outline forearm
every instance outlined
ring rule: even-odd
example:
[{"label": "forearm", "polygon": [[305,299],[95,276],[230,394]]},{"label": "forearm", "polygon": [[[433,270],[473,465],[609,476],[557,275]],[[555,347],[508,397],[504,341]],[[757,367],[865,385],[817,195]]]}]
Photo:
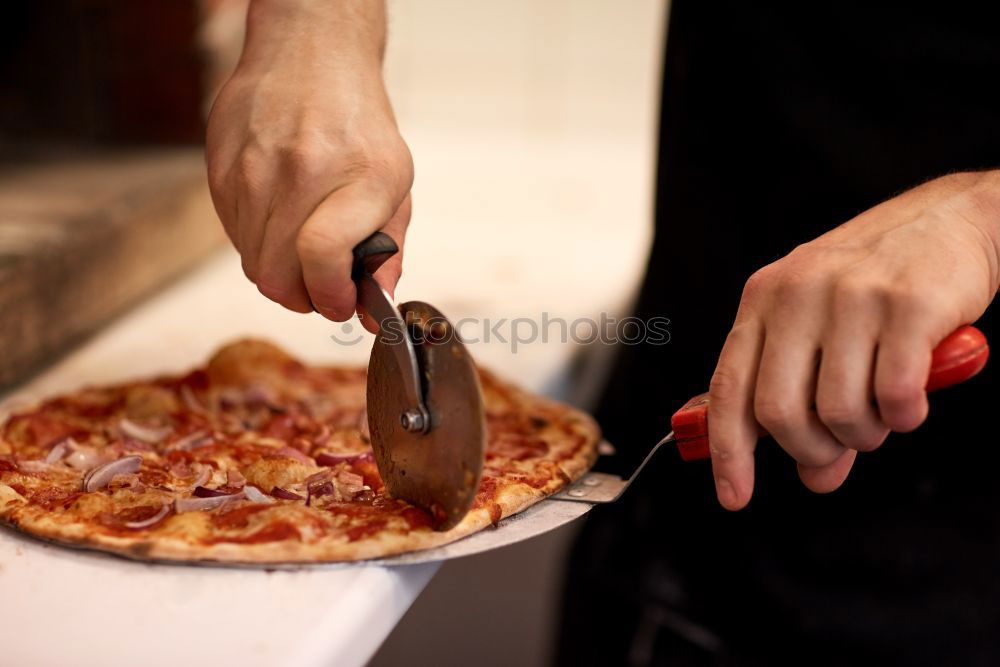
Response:
[{"label": "forearm", "polygon": [[258,64],[266,64],[283,55],[294,53],[298,58],[347,65],[361,72],[379,72],[385,47],[386,33],[385,0],[251,0],[248,12],[246,41],[240,68],[252,68]]}]

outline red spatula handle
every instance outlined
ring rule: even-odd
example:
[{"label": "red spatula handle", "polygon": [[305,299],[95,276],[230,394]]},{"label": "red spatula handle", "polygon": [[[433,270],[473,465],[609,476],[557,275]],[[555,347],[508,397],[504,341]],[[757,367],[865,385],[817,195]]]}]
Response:
[{"label": "red spatula handle", "polygon": [[[989,356],[989,347],[983,332],[970,325],[964,325],[947,337],[933,350],[931,367],[926,386],[927,391],[933,391],[960,383],[972,377],[982,370]],[[708,431],[708,413],[709,395],[705,393],[694,397],[672,416],[671,422],[677,447],[683,460],[687,461],[710,458]]]}]

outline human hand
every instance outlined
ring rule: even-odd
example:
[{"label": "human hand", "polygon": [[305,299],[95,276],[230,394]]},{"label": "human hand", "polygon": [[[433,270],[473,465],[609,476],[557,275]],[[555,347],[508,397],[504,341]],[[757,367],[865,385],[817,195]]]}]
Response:
[{"label": "human hand", "polygon": [[937,179],[875,207],[760,270],[748,280],[734,324],[721,353],[710,387],[709,425],[716,489],[721,505],[732,510],[743,508],[752,496],[754,477],[753,450],[762,427],[798,462],[799,476],[807,487],[820,493],[835,490],[845,481],[858,452],[878,449],[890,431],[911,431],[927,418],[926,382],[933,347],[958,326],[976,320],[992,300],[1000,281],[1000,172],[957,174]]},{"label": "human hand", "polygon": [[278,3],[257,0],[250,5],[246,43],[239,67],[218,95],[209,118],[206,151],[210,186],[216,209],[229,236],[240,253],[244,272],[265,296],[296,312],[315,311],[332,320],[345,321],[356,311],[356,292],[351,276],[352,247],[378,229],[392,236],[401,250],[377,271],[376,279],[392,293],[400,275],[404,235],[410,219],[413,170],[411,155],[397,128],[382,81],[381,64],[384,36],[384,8],[380,3],[361,0],[333,3],[293,1]]}]

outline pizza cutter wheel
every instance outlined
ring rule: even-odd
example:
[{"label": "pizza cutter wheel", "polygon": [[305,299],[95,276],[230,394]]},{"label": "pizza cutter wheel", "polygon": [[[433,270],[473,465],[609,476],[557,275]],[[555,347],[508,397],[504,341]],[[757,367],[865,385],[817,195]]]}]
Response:
[{"label": "pizza cutter wheel", "polygon": [[361,306],[379,322],[379,331],[370,356],[367,387],[368,422],[376,463],[389,495],[406,500],[430,513],[436,530],[446,530],[458,524],[470,509],[479,487],[485,455],[486,437],[484,410],[478,376],[472,359],[454,327],[440,311],[425,302],[413,301],[394,307],[388,294],[377,284],[371,274],[398,249],[391,238],[378,232],[355,248],[355,277]]}]

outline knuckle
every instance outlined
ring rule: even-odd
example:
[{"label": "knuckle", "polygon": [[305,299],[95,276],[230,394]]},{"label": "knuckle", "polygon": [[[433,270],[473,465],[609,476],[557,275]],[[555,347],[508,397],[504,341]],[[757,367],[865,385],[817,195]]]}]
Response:
[{"label": "knuckle", "polygon": [[244,273],[248,280],[255,284],[257,283],[257,269],[256,262],[252,260],[245,255],[241,256],[241,266]]},{"label": "knuckle", "polygon": [[876,396],[879,404],[894,409],[905,409],[920,401],[924,390],[919,384],[896,381],[883,382],[876,387]]},{"label": "knuckle", "polygon": [[911,315],[920,315],[928,311],[929,300],[925,294],[921,294],[910,286],[904,283],[896,283],[888,285],[884,285],[879,288],[879,293],[882,299],[891,310]]},{"label": "knuckle", "polygon": [[819,274],[801,267],[786,267],[775,280],[774,291],[779,300],[799,301],[803,297],[812,294],[821,278]]},{"label": "knuckle", "polygon": [[262,188],[265,179],[264,160],[251,151],[244,151],[234,166],[234,176],[243,186],[248,192],[257,192]]},{"label": "knuckle", "polygon": [[754,411],[757,421],[765,428],[770,431],[779,431],[793,425],[797,422],[794,408],[790,406],[789,402],[778,397],[765,393],[758,393],[754,401]]},{"label": "knuckle", "polygon": [[711,398],[711,403],[727,403],[733,400],[738,394],[741,388],[741,385],[735,372],[731,369],[725,366],[720,366],[715,371],[709,383],[709,390]]},{"label": "knuckle", "polygon": [[872,286],[866,277],[843,276],[834,286],[832,296],[834,311],[845,314],[854,314],[860,306],[866,303],[872,298],[873,293]]},{"label": "knuckle", "polygon": [[299,178],[310,179],[317,177],[326,172],[331,161],[330,153],[321,142],[305,140],[297,140],[279,146],[276,151],[280,161],[292,174]]},{"label": "knuckle", "polygon": [[749,277],[745,283],[741,299],[742,303],[752,303],[760,299],[767,288],[771,274],[770,267],[765,267],[756,271]]},{"label": "knuckle", "polygon": [[842,398],[817,402],[817,413],[821,421],[830,428],[842,428],[851,427],[857,424],[863,416],[864,412],[863,407]]},{"label": "knuckle", "polygon": [[871,452],[877,450],[884,442],[887,432],[879,433],[873,431],[854,435],[848,442],[844,443],[845,447],[856,450],[860,452]]},{"label": "knuckle", "polygon": [[797,450],[793,457],[799,464],[809,468],[821,468],[829,465],[835,462],[844,451],[842,448],[824,447],[808,446]]},{"label": "knuckle", "polygon": [[213,196],[224,196],[227,190],[228,181],[227,174],[227,170],[214,161],[209,161],[207,165],[207,177],[209,188]]}]

